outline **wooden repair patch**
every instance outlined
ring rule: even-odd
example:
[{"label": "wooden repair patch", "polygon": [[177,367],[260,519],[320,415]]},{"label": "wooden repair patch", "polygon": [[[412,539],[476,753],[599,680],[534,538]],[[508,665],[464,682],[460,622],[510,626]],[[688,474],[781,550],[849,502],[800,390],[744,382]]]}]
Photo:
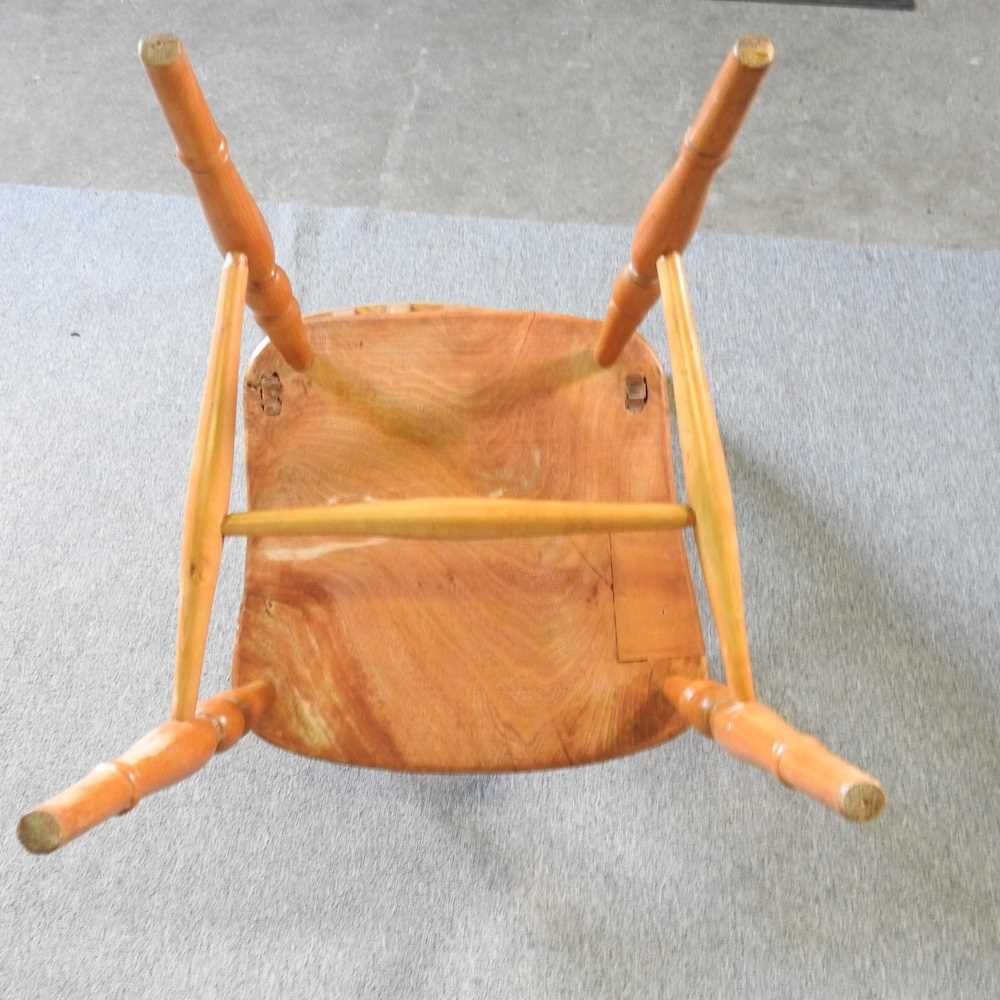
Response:
[{"label": "wooden repair patch", "polygon": [[[572,765],[614,757],[662,742],[684,728],[661,692],[660,680],[669,673],[704,675],[703,645],[682,539],[674,533],[464,542],[440,542],[322,537],[251,539],[247,546],[244,599],[232,668],[235,685],[266,677],[276,685],[275,703],[256,728],[262,737],[292,751],[342,762],[405,770],[496,771]],[[599,324],[592,320],[532,313],[446,308],[397,313],[319,314],[306,320],[319,365],[305,375],[288,368],[269,344],[257,354],[246,377],[245,412],[250,508],[272,508],[429,496],[674,501],[664,383],[655,355],[635,336],[614,368],[600,369],[591,358]]]}]

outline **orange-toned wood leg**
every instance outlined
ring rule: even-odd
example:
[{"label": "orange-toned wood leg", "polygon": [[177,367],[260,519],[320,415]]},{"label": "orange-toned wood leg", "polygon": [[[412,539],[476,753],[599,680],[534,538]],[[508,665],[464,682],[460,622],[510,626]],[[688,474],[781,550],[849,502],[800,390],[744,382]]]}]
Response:
[{"label": "orange-toned wood leg", "polygon": [[785,784],[806,794],[850,820],[863,821],[874,819],[884,807],[885,793],[876,779],[833,754],[820,741],[793,728],[772,710],[756,702],[742,702],[725,686],[709,680],[694,680],[673,676],[664,681],[665,693],[689,724],[736,756],[772,773]]},{"label": "orange-toned wood leg", "polygon": [[141,39],[139,54],[176,142],[179,158],[190,172],[213,235],[222,253],[241,252],[249,259],[250,281],[247,299],[260,326],[292,367],[304,371],[314,359],[298,305],[285,272],[275,263],[273,242],[261,212],[230,159],[227,141],[215,123],[180,40],[174,36],[160,34]]},{"label": "orange-toned wood leg", "polygon": [[182,536],[179,581],[179,607],[171,717],[182,722],[192,718],[197,701],[205,646],[223,544],[221,526],[228,509],[232,474],[238,382],[239,355],[247,280],[247,261],[243,255],[227,254],[222,273],[205,383],[189,477]]},{"label": "orange-toned wood leg", "polygon": [[598,363],[607,367],[616,361],[627,341],[655,302],[659,293],[655,267],[658,256],[683,251],[696,229],[714,173],[723,162],[773,57],[773,44],[761,35],[741,38],[727,56],[686,137],[677,160],[648,203],[637,226],[631,250],[631,261],[617,276],[595,354]]},{"label": "orange-toned wood leg", "polygon": [[130,810],[143,798],[196,772],[215,754],[229,749],[254,725],[267,709],[273,698],[273,687],[269,682],[259,681],[219,694],[201,703],[194,718],[188,722],[168,721],[138,741],[123,755],[108,763],[100,764],[81,780],[22,817],[17,828],[18,837],[25,848],[34,853],[50,853],[104,820]]}]

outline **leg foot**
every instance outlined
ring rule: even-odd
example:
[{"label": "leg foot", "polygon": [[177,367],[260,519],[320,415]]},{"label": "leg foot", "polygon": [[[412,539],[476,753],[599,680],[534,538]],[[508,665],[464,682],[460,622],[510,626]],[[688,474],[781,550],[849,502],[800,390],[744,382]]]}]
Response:
[{"label": "leg foot", "polygon": [[700,732],[721,745],[731,754],[772,773],[785,784],[810,796],[850,820],[865,821],[873,819],[880,813],[885,802],[885,793],[876,779],[833,754],[815,738],[797,731],[770,709],[756,702],[739,701],[726,686],[712,681],[670,676],[665,683],[665,692],[685,720]]},{"label": "leg foot", "polygon": [[145,796],[179,781],[200,769],[215,753],[224,751],[236,743],[266,710],[273,697],[273,689],[269,682],[259,681],[218,695],[201,703],[192,721],[168,721],[141,739],[121,756],[110,762],[100,764],[81,780],[22,817],[17,828],[18,837],[25,848],[34,853],[50,853],[104,820],[130,810]]}]

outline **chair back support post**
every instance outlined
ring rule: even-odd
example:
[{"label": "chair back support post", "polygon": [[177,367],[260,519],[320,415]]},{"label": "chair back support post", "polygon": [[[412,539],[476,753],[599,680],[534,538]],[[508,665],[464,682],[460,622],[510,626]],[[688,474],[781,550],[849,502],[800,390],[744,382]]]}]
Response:
[{"label": "chair back support post", "polygon": [[695,514],[694,531],[705,584],[720,643],[720,650],[728,684],[738,699],[748,701],[754,698],[751,665],[746,633],[734,505],[722,444],[689,298],[680,254],[660,258],[657,266],[662,292],[683,470],[688,501]]},{"label": "chair back support post", "polygon": [[594,357],[603,366],[612,365],[659,295],[655,263],[660,256],[683,251],[697,227],[713,175],[724,160],[775,53],[771,41],[761,36],[745,36],[730,50],[685,139],[675,164],[649,200],[635,231],[630,261],[616,279]]},{"label": "chair back support post", "polygon": [[273,242],[264,218],[230,158],[226,138],[217,127],[180,40],[172,35],[153,35],[140,40],[139,54],[176,143],[179,160],[189,170],[209,225],[221,253],[237,252],[246,255],[249,267],[248,301],[256,320],[287,361],[296,370],[306,370],[314,359],[299,307],[285,272],[275,262]]}]

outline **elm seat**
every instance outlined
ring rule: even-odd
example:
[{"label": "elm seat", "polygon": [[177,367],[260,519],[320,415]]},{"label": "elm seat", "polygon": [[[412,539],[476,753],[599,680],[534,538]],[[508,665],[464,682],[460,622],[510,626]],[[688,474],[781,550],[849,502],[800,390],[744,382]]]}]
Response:
[{"label": "elm seat", "polygon": [[[265,679],[274,684],[274,702],[255,732],[286,749],[339,762],[419,771],[501,771],[587,763],[649,747],[675,736],[684,725],[661,689],[665,675],[703,676],[705,669],[698,614],[679,532],[466,541],[433,541],[370,538],[264,537],[248,539],[244,596],[233,663],[234,685]],[[632,338],[618,364],[605,370],[592,359],[600,323],[576,317],[447,307],[307,316],[309,343],[326,365],[327,393],[289,366],[273,346],[264,344],[243,381],[250,509],[272,509],[427,496],[470,496],[545,499],[675,501],[666,397],[659,361],[640,337]],[[645,387],[646,402],[628,401],[625,381]]]}]

